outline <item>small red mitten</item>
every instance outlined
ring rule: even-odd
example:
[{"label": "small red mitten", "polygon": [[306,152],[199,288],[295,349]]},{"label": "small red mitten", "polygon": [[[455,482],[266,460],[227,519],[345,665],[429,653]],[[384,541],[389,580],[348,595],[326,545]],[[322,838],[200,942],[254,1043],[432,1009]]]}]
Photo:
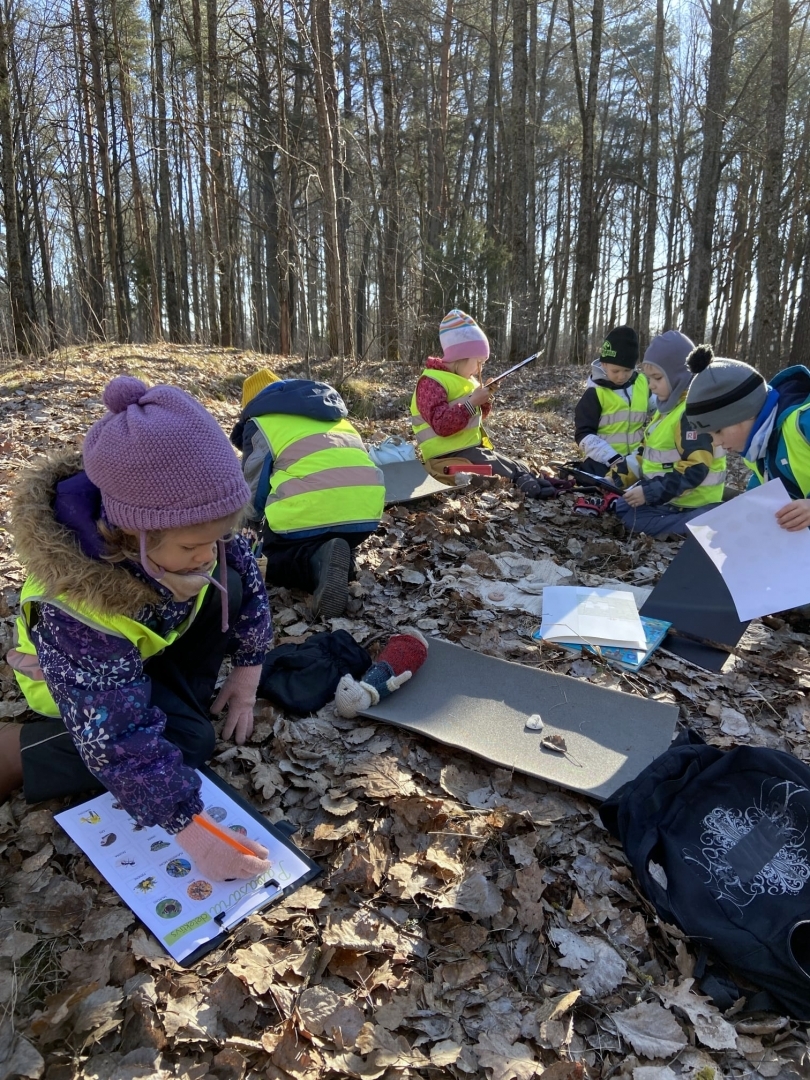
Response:
[{"label": "small red mitten", "polygon": [[395,675],[400,675],[405,671],[410,671],[412,675],[422,666],[427,658],[428,648],[423,636],[415,631],[408,631],[404,633],[394,635],[388,642],[377,658],[377,663],[384,662],[390,665]]}]

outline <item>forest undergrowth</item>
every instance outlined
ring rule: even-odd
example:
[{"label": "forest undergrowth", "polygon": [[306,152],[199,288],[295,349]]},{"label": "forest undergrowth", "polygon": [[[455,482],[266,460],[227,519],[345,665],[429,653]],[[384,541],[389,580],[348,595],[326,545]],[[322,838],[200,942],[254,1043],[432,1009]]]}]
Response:
[{"label": "forest undergrowth", "polygon": [[[780,1015],[722,1013],[696,989],[695,951],[676,928],[661,923],[639,893],[620,849],[600,825],[596,802],[379,723],[339,719],[330,706],[303,720],[259,702],[254,736],[244,748],[219,742],[213,768],[264,813],[297,826],[296,842],[325,870],[321,877],[239,927],[222,947],[188,971],[170,960],[53,820],[62,802],[27,806],[20,796],[0,807],[0,1076],[57,1080],[242,1080],[343,1077],[394,1080],[416,1077],[677,1080],[759,1076],[775,1080],[808,1076],[808,1028]],[[712,675],[662,651],[636,676],[531,641],[535,616],[488,606],[463,586],[464,567],[495,581],[507,554],[516,580],[523,560],[552,559],[584,584],[653,585],[677,550],[677,544],[629,537],[614,519],[575,517],[570,494],[549,502],[527,502],[497,480],[481,486],[391,508],[362,552],[346,615],[327,624],[314,621],[305,596],[279,588],[270,595],[278,643],[303,641],[314,630],[345,628],[372,652],[395,629],[409,625],[481,652],[678,705],[680,722],[722,748],[741,743],[785,749],[810,763],[810,663],[806,622],[786,614],[753,622],[722,675]],[[304,375],[302,362],[201,348],[98,346],[56,354],[47,362],[0,367],[1,655],[11,646],[16,602],[23,579],[6,522],[9,495],[20,467],[37,455],[79,446],[85,429],[102,414],[102,385],[119,372],[177,384],[198,395],[228,431],[238,415],[241,378],[268,363],[283,375]],[[490,426],[496,446],[537,465],[571,457],[572,412],[585,372],[569,369],[526,371],[500,389]],[[408,435],[407,406],[416,372],[404,366],[350,372],[344,390],[367,440]],[[11,672],[0,660],[0,720],[28,717]],[[335,377],[327,364],[312,364],[312,377]]]}]

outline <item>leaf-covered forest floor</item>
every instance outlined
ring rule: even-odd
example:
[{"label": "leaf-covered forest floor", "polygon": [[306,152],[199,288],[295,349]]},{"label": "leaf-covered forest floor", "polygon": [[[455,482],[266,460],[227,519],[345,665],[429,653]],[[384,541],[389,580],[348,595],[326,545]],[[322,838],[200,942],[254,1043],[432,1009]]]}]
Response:
[{"label": "leaf-covered forest floor", "polygon": [[[504,1080],[630,1077],[646,1080],[808,1076],[808,1029],[780,1016],[724,1016],[692,987],[695,953],[675,928],[661,924],[637,891],[620,849],[598,824],[596,803],[379,723],[339,720],[329,706],[308,720],[286,716],[259,702],[255,735],[243,749],[220,742],[213,767],[273,820],[284,817],[298,826],[297,841],[326,871],[279,906],[243,924],[222,948],[188,971],[172,963],[52,819],[62,803],[27,806],[20,796],[0,807],[0,1074],[62,1080],[325,1078],[489,1077]],[[587,585],[616,580],[642,586],[656,582],[678,545],[627,536],[617,521],[573,516],[571,494],[550,502],[527,502],[494,480],[483,487],[392,508],[363,550],[347,615],[327,626],[314,622],[305,597],[282,589],[271,595],[277,642],[300,641],[313,630],[344,627],[372,651],[391,631],[408,624],[483,652],[679,705],[680,720],[720,747],[742,742],[785,749],[810,762],[810,662],[805,622],[793,615],[753,622],[724,675],[711,675],[661,651],[638,675],[624,675],[531,641],[534,616],[489,608],[457,584],[465,563],[486,578],[498,572],[492,554],[554,559]],[[100,388],[118,372],[178,384],[198,395],[228,431],[238,413],[241,378],[266,364],[268,359],[240,352],[159,346],[74,349],[39,364],[0,367],[0,509],[4,514],[17,470],[35,455],[79,444],[84,431],[101,413]],[[537,369],[523,373],[501,388],[490,425],[496,446],[538,465],[572,456],[571,415],[585,372]],[[388,374],[367,369],[345,389],[365,438],[408,433],[405,415],[416,373],[403,366]],[[0,533],[2,657],[11,644],[16,600],[24,577],[6,528]],[[0,660],[0,718],[27,717],[10,670]],[[279,360],[280,373],[304,375],[303,364]],[[314,365],[314,376],[332,378],[327,365]]]}]

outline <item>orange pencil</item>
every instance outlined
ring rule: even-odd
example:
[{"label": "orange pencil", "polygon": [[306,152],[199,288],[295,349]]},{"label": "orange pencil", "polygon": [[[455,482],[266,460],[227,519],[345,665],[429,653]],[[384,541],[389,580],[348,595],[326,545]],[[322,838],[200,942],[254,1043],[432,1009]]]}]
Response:
[{"label": "orange pencil", "polygon": [[256,857],[256,853],[241,843],[232,835],[221,829],[212,822],[201,815],[194,815],[193,820],[207,831],[230,845],[241,853],[251,856]]}]

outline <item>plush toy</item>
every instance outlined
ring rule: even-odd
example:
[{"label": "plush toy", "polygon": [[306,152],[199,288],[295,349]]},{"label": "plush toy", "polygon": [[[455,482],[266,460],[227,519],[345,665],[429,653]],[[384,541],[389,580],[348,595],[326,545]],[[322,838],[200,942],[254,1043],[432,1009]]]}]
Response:
[{"label": "plush toy", "polygon": [[353,718],[365,709],[375,705],[409,680],[426,660],[428,648],[427,641],[418,631],[409,629],[390,638],[374,663],[359,682],[350,675],[343,676],[338,685],[335,698],[336,711],[343,717]]}]

